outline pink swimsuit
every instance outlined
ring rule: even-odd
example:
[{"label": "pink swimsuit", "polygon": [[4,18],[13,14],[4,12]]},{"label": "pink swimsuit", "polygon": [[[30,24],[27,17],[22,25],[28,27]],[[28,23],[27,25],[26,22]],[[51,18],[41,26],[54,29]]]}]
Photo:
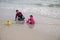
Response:
[{"label": "pink swimsuit", "polygon": [[35,24],[35,21],[33,17],[32,17],[26,21],[26,23],[31,24]]}]

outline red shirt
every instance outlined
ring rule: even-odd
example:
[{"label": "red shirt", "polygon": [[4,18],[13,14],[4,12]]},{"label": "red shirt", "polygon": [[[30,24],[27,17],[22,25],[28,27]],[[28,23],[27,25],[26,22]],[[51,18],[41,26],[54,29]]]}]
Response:
[{"label": "red shirt", "polygon": [[16,19],[18,17],[22,17],[23,16],[21,12],[20,12],[16,14]]}]

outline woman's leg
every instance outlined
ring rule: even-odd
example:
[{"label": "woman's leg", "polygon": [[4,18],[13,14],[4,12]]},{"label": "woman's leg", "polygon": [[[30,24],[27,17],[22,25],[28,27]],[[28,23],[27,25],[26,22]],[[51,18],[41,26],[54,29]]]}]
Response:
[{"label": "woman's leg", "polygon": [[22,20],[26,19],[24,18],[26,17],[22,16]]},{"label": "woman's leg", "polygon": [[21,21],[22,20],[19,16],[18,19],[18,21]]},{"label": "woman's leg", "polygon": [[19,18],[18,16],[18,21],[24,21],[25,17],[20,16]]}]

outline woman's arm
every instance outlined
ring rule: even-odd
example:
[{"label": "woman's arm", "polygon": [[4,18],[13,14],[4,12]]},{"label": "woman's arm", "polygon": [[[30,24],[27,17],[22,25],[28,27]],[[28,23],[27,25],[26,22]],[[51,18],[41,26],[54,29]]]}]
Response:
[{"label": "woman's arm", "polygon": [[16,13],[15,20],[16,22],[17,19],[17,15]]}]

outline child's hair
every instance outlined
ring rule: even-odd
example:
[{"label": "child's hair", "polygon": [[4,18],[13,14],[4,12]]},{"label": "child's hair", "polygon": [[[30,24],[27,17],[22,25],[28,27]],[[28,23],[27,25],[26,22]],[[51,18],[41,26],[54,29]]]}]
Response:
[{"label": "child's hair", "polygon": [[33,15],[30,15],[30,17],[33,17]]},{"label": "child's hair", "polygon": [[17,9],[16,12],[18,11]]}]

